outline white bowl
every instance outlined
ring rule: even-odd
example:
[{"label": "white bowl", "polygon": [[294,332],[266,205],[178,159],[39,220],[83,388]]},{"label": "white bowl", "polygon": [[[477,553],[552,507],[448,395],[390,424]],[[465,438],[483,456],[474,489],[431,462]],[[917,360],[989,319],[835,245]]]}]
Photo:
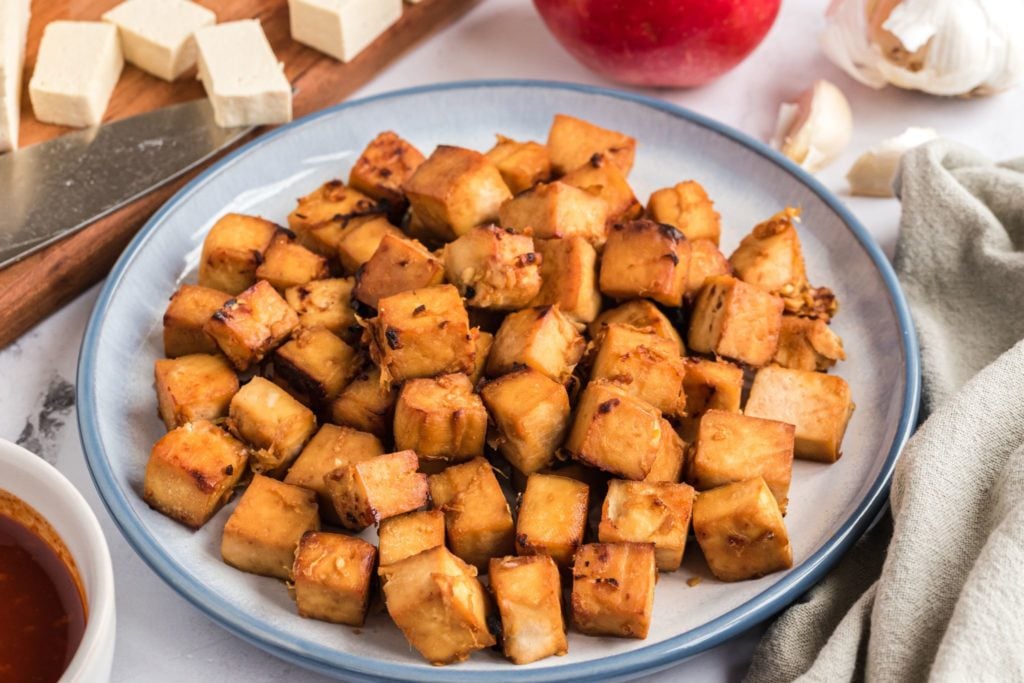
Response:
[{"label": "white bowl", "polygon": [[39,457],[14,444],[0,438],[0,488],[11,493],[43,516],[58,533],[77,564],[88,604],[86,628],[79,647],[60,680],[65,683],[91,683],[110,680],[115,640],[115,602],[112,566],[108,547],[97,518],[78,490],[56,469]]}]

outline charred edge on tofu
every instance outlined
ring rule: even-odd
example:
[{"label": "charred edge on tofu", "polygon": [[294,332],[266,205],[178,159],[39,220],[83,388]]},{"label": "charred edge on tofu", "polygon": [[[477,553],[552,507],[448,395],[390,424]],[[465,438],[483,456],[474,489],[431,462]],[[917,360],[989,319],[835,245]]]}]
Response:
[{"label": "charred edge on tofu", "polygon": [[598,412],[601,414],[606,414],[616,407],[620,404],[620,399],[616,398],[612,398],[602,403],[598,407]]},{"label": "charred edge on tofu", "polygon": [[603,154],[599,152],[593,154],[590,159],[589,162],[590,165],[595,168],[600,168],[603,162]]},{"label": "charred edge on tofu", "polygon": [[399,337],[399,332],[396,328],[388,326],[385,331],[385,336],[388,346],[393,350],[401,349],[401,343]]},{"label": "charred edge on tofu", "polygon": [[680,261],[678,256],[674,252],[670,252],[663,255],[663,257],[671,261],[674,265],[678,265]]},{"label": "charred edge on tofu", "polygon": [[366,200],[360,200],[356,205],[355,210],[345,213],[340,213],[333,216],[332,220],[340,223],[344,228],[352,219],[371,216],[384,215],[388,213],[390,207],[387,202],[369,202]]},{"label": "charred edge on tofu", "polygon": [[223,471],[225,475],[229,476],[233,475],[234,471],[234,466],[232,465],[227,465]]},{"label": "charred edge on tofu", "polygon": [[263,252],[254,249],[251,253],[252,253],[253,261],[257,267],[262,265],[264,261],[264,256]]},{"label": "charred edge on tofu", "polygon": [[418,316],[426,311],[426,305],[421,304],[416,306],[412,313],[413,316]]},{"label": "charred edge on tofu", "polygon": [[275,225],[278,234],[282,234],[286,236],[289,240],[293,241],[297,239],[296,233],[289,229],[283,226]]}]

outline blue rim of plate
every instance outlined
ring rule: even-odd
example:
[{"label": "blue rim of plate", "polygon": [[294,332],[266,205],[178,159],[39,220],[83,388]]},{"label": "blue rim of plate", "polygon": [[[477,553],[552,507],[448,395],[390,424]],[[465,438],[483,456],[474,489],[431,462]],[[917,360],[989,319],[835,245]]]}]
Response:
[{"label": "blue rim of plate", "polygon": [[[82,343],[77,376],[79,429],[89,471],[104,503],[128,543],[167,584],[220,625],[259,648],[295,664],[335,677],[343,674],[365,680],[456,681],[531,681],[565,680],[568,676],[601,680],[631,677],[665,668],[721,643],[778,613],[817,583],[884,509],[895,464],[917,421],[920,392],[920,363],[917,341],[909,308],[894,271],[878,244],[846,207],[817,180],[777,152],[749,136],[723,124],[670,103],[642,95],[594,86],[537,80],[482,80],[452,82],[402,89],[336,105],[266,133],[223,158],[183,187],[148,221],[123,252],[106,281],[89,320]],[[898,318],[906,365],[903,409],[892,446],[873,484],[852,515],[821,548],[774,585],[747,602],[701,626],[634,651],[588,661],[533,670],[510,667],[501,671],[460,670],[458,666],[439,668],[394,663],[356,655],[318,644],[311,648],[279,629],[267,629],[185,572],[145,530],[115,478],[99,438],[93,378],[99,329],[120,282],[135,254],[168,213],[198,187],[256,147],[305,123],[368,103],[424,93],[483,88],[533,88],[570,91],[638,103],[688,121],[725,137],[776,163],[813,191],[850,229],[882,275]]]}]

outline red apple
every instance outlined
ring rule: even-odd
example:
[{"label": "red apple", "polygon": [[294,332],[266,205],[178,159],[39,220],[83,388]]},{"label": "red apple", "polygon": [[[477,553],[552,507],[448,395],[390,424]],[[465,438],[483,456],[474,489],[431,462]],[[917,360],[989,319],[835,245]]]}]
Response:
[{"label": "red apple", "polygon": [[737,65],[761,42],[776,18],[781,0],[533,0],[548,27],[565,48],[587,67],[613,80],[641,86],[695,86],[711,81]]}]

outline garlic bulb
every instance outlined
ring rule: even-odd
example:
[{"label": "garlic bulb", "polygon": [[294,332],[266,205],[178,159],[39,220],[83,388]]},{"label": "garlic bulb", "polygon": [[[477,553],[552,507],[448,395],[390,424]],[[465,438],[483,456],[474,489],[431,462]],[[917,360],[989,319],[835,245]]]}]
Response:
[{"label": "garlic bulb", "polygon": [[863,84],[880,89],[888,84],[938,95],[984,95],[1007,89],[1024,79],[1024,3],[1020,0],[833,0],[827,12],[827,25],[820,38],[823,50],[834,63]]},{"label": "garlic bulb", "polygon": [[894,197],[892,186],[902,155],[909,150],[936,138],[938,134],[934,129],[911,127],[898,136],[883,141],[860,156],[847,173],[847,177],[852,195],[880,197]]},{"label": "garlic bulb", "polygon": [[818,171],[836,158],[849,141],[852,131],[852,114],[846,98],[836,86],[826,80],[819,80],[795,100],[781,105],[775,133],[770,144],[806,170],[813,172]]}]

